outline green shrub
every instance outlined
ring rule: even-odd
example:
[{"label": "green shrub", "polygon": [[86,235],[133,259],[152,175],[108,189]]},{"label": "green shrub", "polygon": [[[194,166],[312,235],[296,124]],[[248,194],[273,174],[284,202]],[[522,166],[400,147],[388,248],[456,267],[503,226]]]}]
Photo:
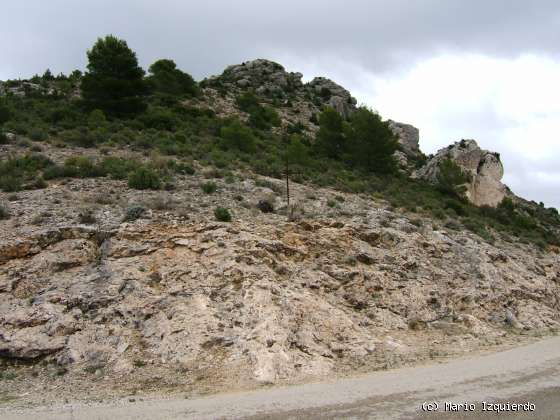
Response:
[{"label": "green shrub", "polygon": [[48,135],[46,131],[40,128],[34,128],[30,130],[29,136],[30,138],[35,141],[43,141],[47,139]]},{"label": "green shrub", "polygon": [[87,123],[89,128],[91,129],[95,129],[100,127],[104,127],[107,123],[107,120],[105,115],[103,111],[99,109],[93,109],[88,116]]},{"label": "green shrub", "polygon": [[74,129],[65,131],[61,133],[60,138],[66,143],[81,147],[90,148],[96,146],[96,139],[88,129],[84,127],[79,128],[81,129]]},{"label": "green shrub", "polygon": [[146,362],[138,359],[133,361],[134,366],[138,368],[141,368],[146,366]]},{"label": "green shrub", "polygon": [[1,125],[9,121],[12,116],[12,112],[11,110],[5,102],[4,100],[0,100],[0,125]]},{"label": "green shrub", "polygon": [[10,219],[10,212],[8,208],[5,204],[1,203],[0,204],[0,220]]},{"label": "green shrub", "polygon": [[276,127],[280,125],[281,121],[279,116],[275,109],[271,107],[264,106],[260,106],[251,110],[249,118],[249,124],[257,129],[266,130],[272,126]]},{"label": "green shrub", "polygon": [[28,181],[27,187],[32,188],[41,187],[42,179],[40,173],[49,167],[55,165],[48,158],[40,154],[35,153],[17,157],[11,157],[6,160],[0,162],[0,189],[6,192],[15,192],[21,190]]},{"label": "green shrub", "polygon": [[214,212],[215,217],[218,221],[225,222],[231,222],[232,218],[230,212],[227,208],[221,207],[217,207]]},{"label": "green shrub", "polygon": [[462,222],[465,227],[472,232],[489,242],[492,242],[494,239],[493,235],[489,232],[484,224],[477,220],[471,219],[466,219],[462,221]]},{"label": "green shrub", "polygon": [[444,205],[446,209],[449,209],[453,210],[456,215],[462,216],[466,215],[467,211],[466,206],[462,203],[454,199],[448,199],[444,201]]},{"label": "green shrub", "polygon": [[22,190],[22,181],[20,177],[13,175],[0,175],[0,189],[5,192],[16,192]]},{"label": "green shrub", "polygon": [[151,128],[159,130],[166,130],[170,131],[174,129],[177,123],[176,117],[170,110],[162,108],[156,108],[154,109],[149,109],[140,119],[146,128]]},{"label": "green shrub", "polygon": [[196,172],[195,171],[191,166],[181,162],[178,162],[174,160],[170,160],[168,164],[169,168],[173,171],[179,174],[186,175],[192,175]]},{"label": "green shrub", "polygon": [[201,184],[201,188],[204,193],[209,194],[215,193],[217,189],[217,185],[213,182],[207,182],[203,184]]},{"label": "green shrub", "polygon": [[134,160],[116,157],[107,157],[102,160],[100,165],[102,172],[114,179],[127,179],[130,173],[134,171],[140,164]]},{"label": "green shrub", "polygon": [[133,189],[144,190],[149,189],[156,190],[160,189],[162,184],[159,176],[157,172],[148,168],[144,167],[140,167],[129,175],[128,180],[128,186]]}]

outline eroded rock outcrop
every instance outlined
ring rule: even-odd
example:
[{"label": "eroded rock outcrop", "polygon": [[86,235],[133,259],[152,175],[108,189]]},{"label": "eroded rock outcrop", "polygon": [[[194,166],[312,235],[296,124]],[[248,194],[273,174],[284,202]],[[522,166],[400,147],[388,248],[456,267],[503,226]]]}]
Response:
[{"label": "eroded rock outcrop", "polygon": [[273,96],[284,97],[290,92],[303,86],[301,73],[286,72],[283,66],[277,63],[264,59],[257,59],[237,65],[232,65],[226,68],[222,75],[209,78],[208,81],[211,85],[221,85],[227,88],[253,89],[257,94],[264,96]]},{"label": "eroded rock outcrop", "polygon": [[231,93],[247,90],[251,90],[263,98],[289,101],[290,105],[300,114],[306,115],[306,119],[299,121],[306,125],[310,124],[309,117],[322,111],[324,106],[330,106],[337,110],[343,117],[348,118],[356,108],[357,100],[353,98],[349,91],[328,78],[318,77],[306,84],[302,82],[302,74],[298,72],[287,72],[282,65],[266,59],[257,59],[237,65],[230,66],[220,75],[207,78],[204,84],[213,88],[226,89]]},{"label": "eroded rock outcrop", "polygon": [[499,154],[481,149],[478,145],[475,140],[462,140],[440,150],[420,169],[416,172],[415,176],[436,183],[441,163],[446,159],[450,159],[456,163],[471,179],[467,186],[466,197],[474,204],[478,206],[497,206],[507,194],[507,187],[501,182],[504,172],[503,166],[500,160]]}]

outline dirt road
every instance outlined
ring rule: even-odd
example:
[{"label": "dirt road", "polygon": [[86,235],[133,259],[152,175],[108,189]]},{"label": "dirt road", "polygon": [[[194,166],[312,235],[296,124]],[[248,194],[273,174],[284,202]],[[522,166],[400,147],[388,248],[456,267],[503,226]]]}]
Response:
[{"label": "dirt road", "polygon": [[[82,419],[86,420],[109,419],[200,419],[223,418],[281,419],[336,418],[375,419],[501,419],[560,419],[560,337],[554,337],[529,345],[498,353],[455,360],[439,364],[400,369],[330,382],[218,395],[193,400],[181,399],[122,400],[107,404],[89,405],[78,403],[17,411],[9,408],[0,409],[0,418],[8,420],[41,419]],[[482,402],[534,403],[533,411],[504,412],[498,415],[493,411],[482,411]],[[474,404],[475,412],[464,411],[464,407],[458,412],[445,411],[445,402]],[[423,411],[422,406],[433,409],[438,405],[437,411]]]}]

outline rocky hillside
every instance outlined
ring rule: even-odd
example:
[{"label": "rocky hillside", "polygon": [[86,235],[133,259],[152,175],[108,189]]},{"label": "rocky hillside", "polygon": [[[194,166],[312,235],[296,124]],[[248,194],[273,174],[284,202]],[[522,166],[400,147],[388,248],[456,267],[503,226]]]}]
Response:
[{"label": "rocky hillside", "polygon": [[[0,230],[0,403],[15,399],[23,403],[73,396],[83,398],[166,390],[190,394],[296,382],[398,366],[510,344],[558,331],[560,324],[560,256],[554,242],[538,244],[523,236],[527,230],[553,235],[555,212],[531,203],[502,200],[512,195],[500,182],[503,171],[498,155],[479,149],[474,141],[463,141],[441,151],[426,161],[418,146],[419,131],[406,123],[388,122],[401,146],[397,154],[403,175],[395,180],[368,177],[376,191],[322,186],[306,178],[290,184],[292,206],[288,207],[284,179],[260,175],[248,160],[225,161],[222,150],[203,140],[220,118],[252,118],[240,105],[239,96],[248,90],[258,93],[261,104],[277,109],[281,121],[256,140],[262,149],[291,127],[310,136],[319,129],[316,117],[327,104],[346,117],[355,112],[356,102],[345,89],[322,77],[303,85],[300,73],[287,73],[281,66],[263,59],[227,68],[222,75],[203,81],[200,95],[180,101],[183,123],[196,125],[196,145],[180,138],[187,130],[139,128],[148,118],[134,122],[90,122],[88,136],[111,130],[133,139],[121,144],[113,132],[107,141],[88,148],[79,147],[64,127],[52,125],[47,138],[37,139],[33,131],[14,133],[20,120],[4,125],[5,143],[0,145],[2,180]],[[471,175],[466,195],[477,207],[441,194],[428,183],[438,183],[439,162],[449,158]],[[176,154],[155,152],[162,145],[175,147]],[[47,91],[41,101],[59,106],[50,96],[56,91]],[[184,145],[190,146],[188,159],[181,152]]]}]

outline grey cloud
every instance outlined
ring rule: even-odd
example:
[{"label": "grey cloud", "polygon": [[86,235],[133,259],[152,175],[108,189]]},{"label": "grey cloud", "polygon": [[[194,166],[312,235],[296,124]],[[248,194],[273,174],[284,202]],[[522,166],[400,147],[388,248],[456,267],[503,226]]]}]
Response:
[{"label": "grey cloud", "polygon": [[333,55],[362,65],[374,72],[394,71],[395,66],[401,66],[437,52],[458,50],[508,56],[528,51],[559,55],[560,48],[557,42],[560,17],[560,4],[553,0],[534,2],[515,0],[473,1],[453,0],[429,0],[417,1],[399,0],[297,1],[269,2],[258,0],[187,2],[176,0],[149,1],[145,0],[86,0],[77,2],[66,0],[24,0],[3,5],[3,22],[0,28],[0,57],[0,78],[24,76],[43,71],[47,67],[66,72],[85,65],[85,51],[98,36],[112,33],[127,39],[137,52],[144,66],[163,56],[174,58],[182,67],[199,78],[221,71],[225,65],[261,56],[275,56],[289,53],[304,60],[311,55]]}]

